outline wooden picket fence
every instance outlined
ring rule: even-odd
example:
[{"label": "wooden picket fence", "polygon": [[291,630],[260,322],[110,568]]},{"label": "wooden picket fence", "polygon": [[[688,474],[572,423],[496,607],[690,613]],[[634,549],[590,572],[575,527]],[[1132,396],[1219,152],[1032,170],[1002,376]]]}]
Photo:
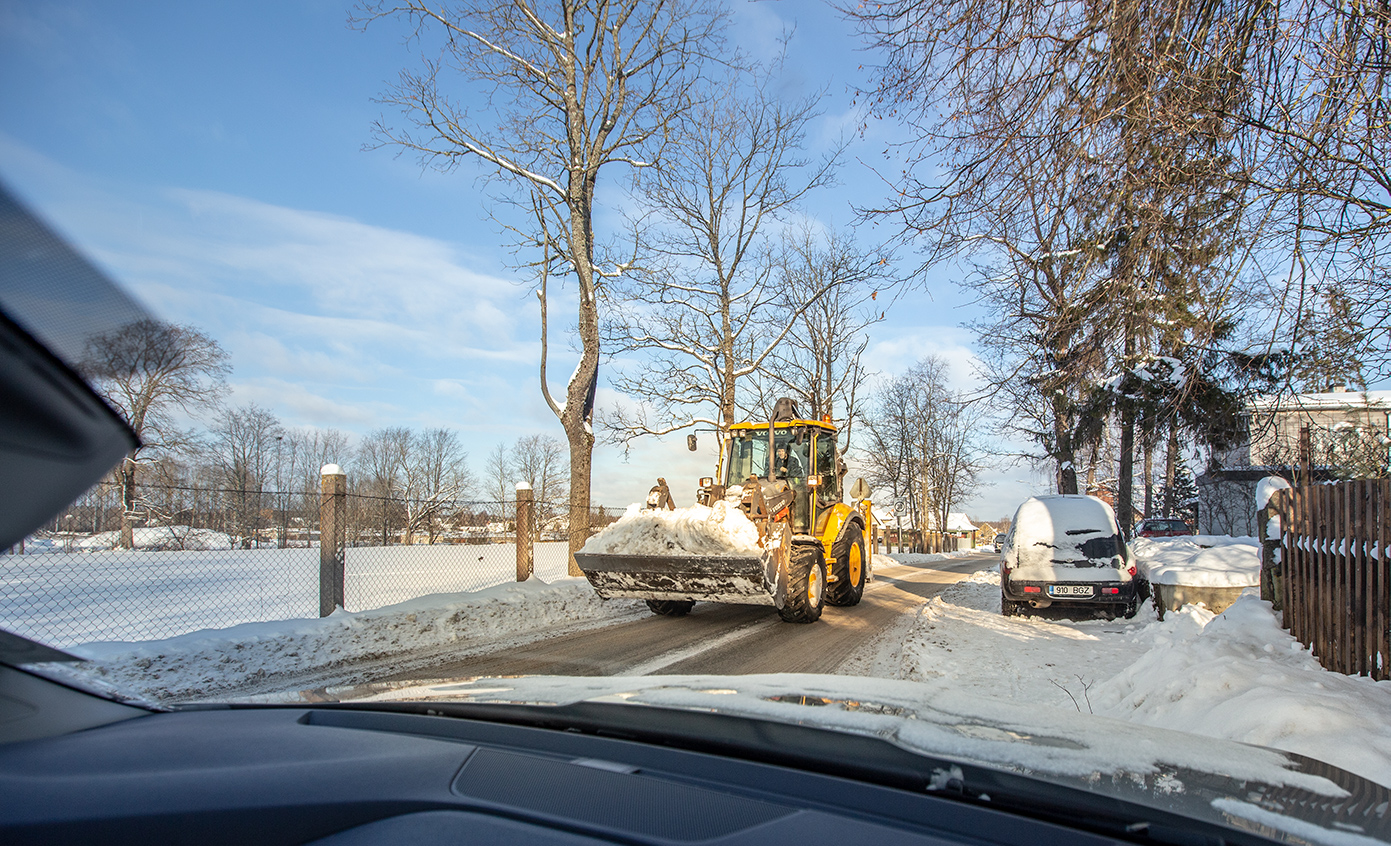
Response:
[{"label": "wooden picket fence", "polygon": [[1285,627],[1302,643],[1309,647],[1325,669],[1383,680],[1391,677],[1391,574],[1386,547],[1391,536],[1391,480],[1354,480],[1328,484],[1313,484],[1276,492],[1268,509],[1280,517],[1280,577]]}]

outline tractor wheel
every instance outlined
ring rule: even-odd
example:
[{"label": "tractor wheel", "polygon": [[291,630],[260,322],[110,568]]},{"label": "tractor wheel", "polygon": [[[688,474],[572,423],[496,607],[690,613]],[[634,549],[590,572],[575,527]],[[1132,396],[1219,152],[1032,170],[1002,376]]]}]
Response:
[{"label": "tractor wheel", "polygon": [[692,610],[695,602],[690,600],[646,600],[647,605],[654,614],[665,616],[684,616]]},{"label": "tractor wheel", "polygon": [[826,603],[835,606],[853,606],[861,601],[866,583],[868,559],[865,554],[862,531],[857,524],[851,524],[847,529],[845,536],[834,546],[831,570],[836,579],[826,586]]},{"label": "tractor wheel", "polygon": [[826,569],[822,547],[818,544],[797,544],[792,547],[788,576],[788,594],[784,605],[778,612],[784,621],[798,623],[809,623],[817,621],[821,615],[824,603],[826,583]]}]

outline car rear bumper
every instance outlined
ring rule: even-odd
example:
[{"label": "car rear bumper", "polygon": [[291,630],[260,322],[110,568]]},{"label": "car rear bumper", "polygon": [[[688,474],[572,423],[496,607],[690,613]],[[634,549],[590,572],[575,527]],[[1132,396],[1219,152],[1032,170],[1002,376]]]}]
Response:
[{"label": "car rear bumper", "polygon": [[[1137,600],[1139,587],[1137,578],[1126,581],[1064,582],[1022,581],[1003,579],[1002,591],[1005,598],[1012,601],[1026,603],[1034,607],[1047,607],[1054,604],[1079,605],[1129,605]],[[1049,587],[1088,587],[1092,589],[1090,596],[1065,595],[1054,595],[1049,592]],[[1033,593],[1025,589],[1038,588]]]}]

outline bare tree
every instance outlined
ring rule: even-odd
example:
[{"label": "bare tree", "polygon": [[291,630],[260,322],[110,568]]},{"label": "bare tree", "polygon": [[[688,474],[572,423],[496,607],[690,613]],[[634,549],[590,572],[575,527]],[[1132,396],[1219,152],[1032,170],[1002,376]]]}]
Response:
[{"label": "bare tree", "polygon": [[512,449],[511,466],[514,480],[527,482],[532,488],[538,512],[533,525],[539,534],[542,522],[555,516],[557,507],[568,494],[568,480],[563,467],[564,444],[551,435],[534,434],[518,438]]},{"label": "bare tree", "polygon": [[284,431],[275,415],[264,409],[252,404],[223,411],[211,431],[211,449],[222,484],[227,490],[233,512],[233,523],[245,548],[257,541],[262,522],[263,495],[267,481],[273,478],[277,440]]},{"label": "bare tree", "polygon": [[[1156,3],[1123,0],[1091,5],[1049,0],[1026,8],[958,0],[900,0],[852,12],[887,56],[875,97],[908,103],[903,114],[926,142],[917,149],[932,176],[905,173],[895,200],[874,212],[901,220],[904,238],[921,239],[931,262],[964,250],[988,252],[1013,264],[1024,263],[1030,283],[1051,272],[1037,263],[1066,258],[1064,270],[1085,289],[1098,290],[1085,315],[1092,332],[1108,339],[1116,372],[1131,369],[1156,350],[1152,326],[1181,306],[1200,310],[1211,302],[1193,294],[1196,287],[1228,289],[1247,254],[1235,226],[1240,221],[1245,184],[1232,147],[1239,139],[1227,114],[1242,108],[1248,93],[1238,72],[1255,22],[1251,5]],[[1117,403],[1120,431],[1118,508],[1128,529],[1136,422],[1134,408]],[[1059,488],[1075,489],[1068,443],[1061,430],[1047,434],[1059,459]],[[1040,203],[1039,184],[1065,183],[1067,192]],[[1071,349],[1072,337],[1052,335],[1046,357]],[[952,163],[947,180],[937,178],[937,156]],[[1020,193],[1033,201],[1019,209]]]},{"label": "bare tree", "polygon": [[808,226],[788,234],[779,262],[784,291],[781,311],[799,314],[792,332],[774,348],[763,368],[768,378],[760,385],[758,405],[770,407],[776,394],[794,397],[813,419],[829,416],[840,423],[842,436],[837,445],[842,453],[849,452],[865,374],[861,357],[869,343],[868,328],[883,319],[898,283],[890,271],[890,256],[884,250],[860,248],[850,235],[834,234],[823,236]]},{"label": "bare tree", "polygon": [[895,512],[898,517],[908,516],[926,539],[933,528],[944,534],[951,508],[975,492],[985,453],[979,434],[981,410],[948,388],[948,362],[939,356],[928,356],[899,376],[884,383],[874,392],[864,419],[867,444],[860,453],[873,483],[889,491],[896,502]]},{"label": "bare tree", "polygon": [[[669,122],[689,104],[689,89],[698,75],[698,65],[720,31],[723,16],[707,0],[622,0],[595,4],[569,0],[494,0],[464,4],[409,1],[401,3],[364,3],[359,25],[387,16],[406,18],[420,38],[438,32],[445,38],[438,58],[425,58],[419,71],[405,71],[381,100],[402,110],[415,128],[399,129],[381,121],[375,126],[378,141],[418,152],[424,164],[449,171],[470,156],[485,164],[511,199],[530,211],[529,223],[511,225],[522,247],[542,253],[535,262],[542,321],[541,386],[545,400],[564,428],[570,451],[570,573],[580,575],[572,556],[588,539],[593,410],[600,352],[598,291],[603,281],[623,274],[626,264],[604,262],[593,229],[598,179],[618,167],[643,167],[657,162]],[[573,279],[577,290],[576,328],[582,352],[560,403],[552,397],[546,372],[548,281],[553,272]],[[492,97],[487,110],[472,114],[441,90],[441,74],[454,70],[489,91]]]},{"label": "bare tree", "polygon": [[506,444],[500,442],[489,452],[485,462],[484,474],[490,497],[500,505],[513,499],[515,492],[515,484],[517,480],[514,475],[512,459]]},{"label": "bare tree", "polygon": [[120,545],[128,549],[133,546],[133,528],[130,514],[136,509],[136,468],[149,455],[159,456],[186,445],[192,436],[177,426],[174,412],[199,413],[215,406],[226,390],[225,379],[231,369],[226,354],[216,341],[194,328],[144,319],[90,339],[79,369],[134,430],[142,443],[126,457],[119,471],[126,516],[122,523]]},{"label": "bare tree", "polygon": [[512,468],[516,481],[525,481],[531,486],[538,501],[554,504],[563,500],[567,495],[567,479],[562,468],[564,444],[551,435],[533,434],[519,438],[514,445],[512,452]]},{"label": "bare tree", "polygon": [[440,518],[456,500],[465,498],[474,484],[474,478],[467,465],[467,456],[456,433],[448,428],[428,429],[412,437],[400,471],[403,482],[402,494],[407,522],[405,542],[410,543],[412,534],[422,530],[426,532],[430,543],[435,543],[440,529]]},{"label": "bare tree", "polygon": [[721,93],[705,98],[675,125],[665,166],[642,173],[638,183],[650,215],[649,245],[658,258],[645,271],[612,286],[610,295],[625,307],[610,309],[604,337],[620,350],[646,356],[613,382],[616,389],[640,402],[636,412],[616,406],[603,421],[613,440],[625,444],[644,435],[661,435],[699,424],[725,428],[738,420],[739,385],[757,371],[789,333],[802,311],[841,281],[830,277],[811,287],[796,287],[799,302],[787,303],[789,291],[775,260],[771,226],[809,192],[829,182],[838,148],[817,162],[802,153],[808,124],[818,116],[816,96],[785,103],[772,88],[770,74],[733,71],[714,86]]},{"label": "bare tree", "polygon": [[379,531],[381,545],[388,544],[397,507],[394,497],[400,485],[400,457],[403,442],[408,442],[410,435],[409,429],[396,427],[375,430],[363,438],[358,447],[354,461],[357,472],[360,497],[368,507],[367,511],[374,526]]}]

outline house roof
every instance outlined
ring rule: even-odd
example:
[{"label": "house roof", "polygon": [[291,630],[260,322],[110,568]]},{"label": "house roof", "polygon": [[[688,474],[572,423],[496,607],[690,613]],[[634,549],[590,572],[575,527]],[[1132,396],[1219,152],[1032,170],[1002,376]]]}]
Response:
[{"label": "house roof", "polygon": [[1296,394],[1292,396],[1271,396],[1259,397],[1251,401],[1251,409],[1263,411],[1325,410],[1374,408],[1391,411],[1391,390],[1379,390],[1375,391],[1338,391],[1315,393]]},{"label": "house roof", "polygon": [[[962,512],[948,512],[946,532],[966,532],[977,531],[978,527],[972,524],[967,515]],[[928,530],[936,530],[937,521],[935,513],[928,516]]]}]

